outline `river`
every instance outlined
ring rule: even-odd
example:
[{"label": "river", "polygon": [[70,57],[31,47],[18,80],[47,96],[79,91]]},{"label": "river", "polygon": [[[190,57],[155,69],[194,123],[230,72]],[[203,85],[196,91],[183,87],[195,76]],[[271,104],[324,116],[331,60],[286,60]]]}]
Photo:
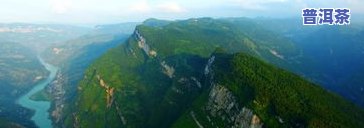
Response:
[{"label": "river", "polygon": [[51,128],[52,126],[52,122],[50,118],[49,117],[49,113],[48,111],[50,107],[50,101],[35,101],[30,99],[31,96],[39,91],[40,91],[46,87],[50,82],[52,82],[55,77],[58,70],[58,67],[56,67],[45,62],[39,57],[38,57],[40,61],[50,73],[48,77],[44,80],[35,85],[30,91],[21,97],[17,100],[17,103],[24,107],[35,111],[35,113],[31,118],[39,128]]}]

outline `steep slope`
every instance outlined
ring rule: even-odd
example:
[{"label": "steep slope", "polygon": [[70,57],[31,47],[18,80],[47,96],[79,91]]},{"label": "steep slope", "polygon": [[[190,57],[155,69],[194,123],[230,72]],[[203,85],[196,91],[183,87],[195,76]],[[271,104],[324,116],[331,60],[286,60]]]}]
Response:
[{"label": "steep slope", "polygon": [[312,33],[306,37],[302,39],[301,44],[308,56],[317,61],[313,64],[318,66],[316,66],[315,70],[317,73],[313,74],[316,78],[315,80],[317,81],[325,87],[344,96],[345,97],[364,107],[364,95],[362,90],[360,89],[364,87],[364,82],[354,82],[352,76],[359,73],[362,68],[364,64],[364,28],[355,28],[355,26],[348,27],[340,27],[324,28],[320,29],[316,32]]},{"label": "steep slope", "polygon": [[[45,48],[50,45],[74,38],[88,32],[87,28],[64,25],[35,24],[12,23],[8,24],[0,23],[0,86],[3,90],[0,90],[0,107],[1,127],[36,127],[30,119],[33,110],[28,110],[15,104],[15,100],[21,95],[30,90],[35,85],[46,77],[48,73],[44,66],[39,62],[38,57],[39,53]],[[6,120],[10,122],[5,125]]]},{"label": "steep slope", "polygon": [[42,54],[47,61],[60,67],[62,69],[58,73],[56,78],[46,89],[52,101],[50,112],[51,112],[52,118],[55,124],[62,124],[63,111],[65,107],[72,101],[74,96],[77,89],[78,82],[83,78],[83,74],[86,69],[93,61],[104,53],[111,48],[115,47],[126,40],[130,35],[133,31],[137,23],[120,23],[122,24],[102,25],[96,26],[93,30],[86,35],[70,40],[66,42],[54,45],[46,49],[46,51]]},{"label": "steep slope", "polygon": [[24,126],[29,127],[34,127],[34,125],[31,121],[26,118],[30,116],[31,112],[30,110],[26,110],[18,105],[15,104],[15,99],[27,91],[31,89],[34,84],[40,81],[45,78],[48,72],[39,61],[36,55],[33,51],[24,46],[17,43],[0,42],[0,96],[0,117],[5,117],[8,121],[16,122]]},{"label": "steep slope", "polygon": [[327,92],[318,86],[304,80],[298,76],[268,64],[253,57],[243,54],[226,55],[226,54],[212,54],[211,60],[214,57],[212,65],[208,66],[209,72],[207,76],[211,89],[203,92],[201,96],[195,100],[193,106],[173,125],[176,127],[196,127],[200,126],[209,127],[223,127],[230,126],[235,127],[246,126],[252,126],[256,127],[261,125],[271,127],[359,127],[364,125],[360,120],[364,119],[363,110],[332,93]]},{"label": "steep slope", "polygon": [[343,88],[342,93],[346,94],[347,97],[352,100],[356,103],[362,106],[364,106],[364,79],[363,81],[364,75],[364,68],[361,68],[359,69],[347,77],[349,78],[345,80],[338,84],[339,85]]},{"label": "steep slope", "polygon": [[[96,61],[86,70],[85,75],[78,87],[78,92],[70,106],[66,108],[63,127],[156,127],[185,126],[189,124],[199,126],[211,125],[208,121],[200,122],[201,116],[205,117],[208,113],[196,109],[212,101],[208,111],[220,111],[220,109],[230,108],[235,106],[238,110],[223,112],[216,112],[225,114],[214,117],[210,120],[219,126],[228,126],[234,124],[245,126],[250,124],[245,123],[254,119],[253,125],[258,127],[262,125],[270,127],[279,126],[320,126],[324,125],[331,126],[358,126],[363,125],[356,119],[363,119],[362,111],[339,97],[327,92],[315,85],[285,71],[273,67],[259,60],[252,58],[251,56],[262,58],[263,60],[283,67],[292,63],[298,63],[291,59],[299,56],[299,52],[290,41],[276,35],[245,19],[237,21],[221,20],[216,20],[208,18],[200,18],[153,25],[144,24],[137,27],[133,35],[123,44],[109,51]],[[225,49],[226,54],[210,58],[211,54],[217,49]],[[333,115],[322,120],[321,124],[317,119],[321,117],[320,113]],[[216,78],[217,82],[222,81],[220,86],[214,86],[214,79],[210,77]],[[228,53],[245,52],[245,54],[238,54],[233,57]],[[333,102],[338,103],[337,107],[330,108]],[[210,92],[214,95],[212,99],[207,98]],[[239,62],[245,59],[252,62],[247,63]],[[235,119],[227,119],[226,113],[230,116]],[[214,64],[214,59],[218,60],[219,64]],[[224,94],[214,94],[214,90]],[[215,100],[219,106],[214,108]],[[214,75],[208,75],[212,72],[218,72]],[[234,103],[228,106],[224,103]],[[213,65],[211,70],[208,65]],[[244,115],[235,114],[240,112]],[[231,64],[230,61],[237,62]],[[269,73],[266,77],[264,73]],[[268,94],[273,91],[272,95]],[[287,85],[295,85],[291,87]]]},{"label": "steep slope", "polygon": [[[87,47],[95,46],[99,45],[103,50],[102,45],[108,44],[104,42],[117,42],[128,37],[133,31],[135,27],[138,23],[120,23],[122,24],[100,25],[96,26],[90,30],[86,33],[77,37],[58,43],[53,44],[48,46],[41,54],[45,61],[58,66],[63,66],[70,62],[73,59],[87,51]],[[93,54],[90,54],[90,55],[92,59]]]},{"label": "steep slope", "polygon": [[[265,57],[272,60],[272,62],[285,63],[284,61],[275,55],[270,53],[271,48],[263,42],[270,42],[269,38],[261,39],[264,40],[255,42],[244,34],[252,30],[235,30],[234,24],[225,21],[215,20],[208,18],[202,18],[200,19],[192,19],[183,21],[173,22],[169,24],[150,25],[148,21],[145,25],[138,26],[132,37],[129,39],[128,43],[123,45],[112,53],[107,54],[102,58],[107,60],[100,59],[96,63],[100,66],[97,72],[103,72],[107,73],[105,78],[101,77],[103,80],[112,78],[113,86],[122,86],[120,81],[127,82],[122,84],[130,85],[132,89],[144,88],[142,83],[149,83],[156,86],[166,86],[174,82],[165,78],[173,78],[174,70],[186,71],[183,64],[186,60],[182,57],[191,56],[188,54],[193,53],[192,55],[197,57],[201,56],[208,57],[216,47],[223,47],[232,52],[245,51],[253,55]],[[153,88],[146,90],[149,96],[149,92],[158,91],[165,93],[169,89],[166,87],[156,87],[150,86]],[[177,66],[181,66],[181,68],[171,67],[168,61],[163,59],[172,58],[177,59],[171,56],[176,56],[181,59],[171,61]],[[134,84],[127,83],[134,79],[139,79],[139,70],[144,74],[143,76],[148,78],[142,80],[135,80]],[[186,65],[191,68],[190,74],[183,73],[189,78],[193,75],[199,76],[194,73],[198,70]],[[86,72],[86,76],[91,76],[95,72],[93,68],[89,68],[88,72]],[[162,73],[158,74],[155,74],[159,69],[163,69],[167,76]],[[95,81],[96,86],[100,80],[95,77],[92,77]],[[81,83],[80,88],[84,88],[85,83]],[[117,76],[121,74],[127,74],[125,77]],[[147,77],[148,75],[155,76],[153,79]],[[132,102],[141,102],[139,99]],[[151,63],[143,66],[143,63]],[[134,109],[140,109],[140,107],[134,107]],[[82,102],[86,100],[76,101],[77,102]],[[182,63],[176,63],[181,60]],[[104,73],[100,73],[99,75],[104,75]],[[92,97],[88,97],[87,99],[92,99]],[[153,125],[158,125],[158,123],[154,123]],[[147,58],[155,58],[150,60]],[[157,97],[154,101],[158,101]],[[103,123],[99,123],[99,125],[103,125]],[[119,59],[112,59],[114,58],[121,58]],[[259,47],[255,46],[259,44]],[[123,65],[120,67],[117,65]],[[163,81],[164,83],[159,83]]]}]

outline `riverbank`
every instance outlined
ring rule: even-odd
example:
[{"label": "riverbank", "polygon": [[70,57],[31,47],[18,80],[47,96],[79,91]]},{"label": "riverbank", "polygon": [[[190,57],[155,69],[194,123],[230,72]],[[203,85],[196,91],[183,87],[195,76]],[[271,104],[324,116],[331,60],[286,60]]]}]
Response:
[{"label": "riverbank", "polygon": [[42,90],[50,83],[52,82],[55,77],[58,70],[58,67],[56,67],[45,62],[40,58],[39,59],[40,61],[50,73],[48,77],[44,80],[40,82],[32,88],[29,92],[22,96],[17,100],[17,103],[24,107],[35,111],[35,113],[32,117],[31,120],[35,122],[36,125],[40,128],[51,128],[52,126],[52,122],[50,118],[50,115],[48,111],[50,107],[51,103],[50,101],[35,101],[30,99],[30,97]]}]

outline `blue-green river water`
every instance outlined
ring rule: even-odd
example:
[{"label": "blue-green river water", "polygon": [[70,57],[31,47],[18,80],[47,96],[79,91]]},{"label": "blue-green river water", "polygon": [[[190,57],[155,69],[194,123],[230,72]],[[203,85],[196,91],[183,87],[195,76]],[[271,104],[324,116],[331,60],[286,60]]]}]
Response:
[{"label": "blue-green river water", "polygon": [[31,96],[45,88],[50,82],[52,82],[55,77],[58,70],[58,67],[56,67],[45,62],[40,58],[39,59],[41,62],[50,73],[48,77],[40,82],[36,85],[27,93],[21,97],[17,100],[17,103],[24,107],[35,111],[35,113],[31,118],[39,128],[51,128],[52,126],[52,124],[48,110],[49,110],[50,106],[50,102],[48,101],[35,101],[30,99]]}]

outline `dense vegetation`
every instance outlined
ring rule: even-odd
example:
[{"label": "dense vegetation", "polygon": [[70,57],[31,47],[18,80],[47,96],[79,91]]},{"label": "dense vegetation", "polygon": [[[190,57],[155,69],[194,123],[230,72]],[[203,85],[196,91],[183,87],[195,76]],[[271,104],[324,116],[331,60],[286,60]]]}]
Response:
[{"label": "dense vegetation", "polygon": [[[353,104],[346,101],[337,95],[326,91],[317,85],[310,83],[296,75],[275,67],[248,55],[239,53],[239,54],[230,55],[219,53],[214,55],[216,58],[213,67],[215,82],[228,88],[237,97],[239,104],[251,108],[262,120],[265,126],[272,127],[355,127],[359,127],[364,125],[362,121],[364,118],[364,111]],[[205,116],[210,114],[202,107],[207,104],[208,99],[207,95],[201,95],[194,103],[193,108],[187,111],[195,111],[197,117],[203,126],[211,126]],[[183,115],[174,126],[179,127],[185,126],[188,121],[193,121],[190,116]],[[192,126],[197,127],[196,123],[192,123]]]},{"label": "dense vegetation", "polygon": [[[330,127],[343,126],[350,127],[363,125],[360,121],[363,117],[363,110],[337,96],[326,91],[316,85],[286,71],[272,66],[264,61],[292,70],[301,70],[295,66],[300,65],[300,61],[293,58],[300,58],[300,53],[290,40],[266,30],[248,19],[218,20],[207,18],[201,18],[174,22],[158,21],[152,19],[137,27],[134,33],[124,44],[112,49],[98,59],[86,70],[84,78],[80,81],[77,94],[71,104],[65,110],[64,124],[67,128],[71,126],[90,127],[158,127],[183,126],[187,124],[193,125],[193,121],[186,116],[189,110],[195,110],[198,117],[202,118],[208,113],[198,112],[199,106],[206,102],[211,86],[204,75],[205,66],[209,58],[216,48],[224,48],[227,53],[217,55],[213,70],[215,74],[215,82],[223,84],[236,96],[240,104],[251,109],[261,118],[265,125],[269,127],[282,126],[297,126]],[[227,126],[226,122],[218,121],[221,126]],[[244,54],[229,55],[229,53],[244,52]],[[144,46],[138,33],[145,39]],[[283,119],[285,123],[279,123],[278,117]],[[255,59],[255,57],[261,58],[263,61]]]},{"label": "dense vegetation", "polygon": [[[123,23],[121,24],[101,25],[97,26],[91,31],[85,35],[79,37],[74,39],[69,40],[65,42],[54,44],[47,48],[42,54],[46,61],[50,63],[60,67],[61,69],[53,83],[47,86],[46,91],[50,97],[52,101],[50,112],[57,111],[70,103],[73,103],[74,97],[77,90],[77,86],[79,82],[84,76],[84,72],[89,65],[97,58],[98,58],[108,50],[111,48],[115,47],[126,40],[133,31],[137,23]],[[63,116],[63,112],[59,112],[56,117],[53,114],[52,118],[55,124],[63,124],[63,122],[58,120],[59,116]]]}]

